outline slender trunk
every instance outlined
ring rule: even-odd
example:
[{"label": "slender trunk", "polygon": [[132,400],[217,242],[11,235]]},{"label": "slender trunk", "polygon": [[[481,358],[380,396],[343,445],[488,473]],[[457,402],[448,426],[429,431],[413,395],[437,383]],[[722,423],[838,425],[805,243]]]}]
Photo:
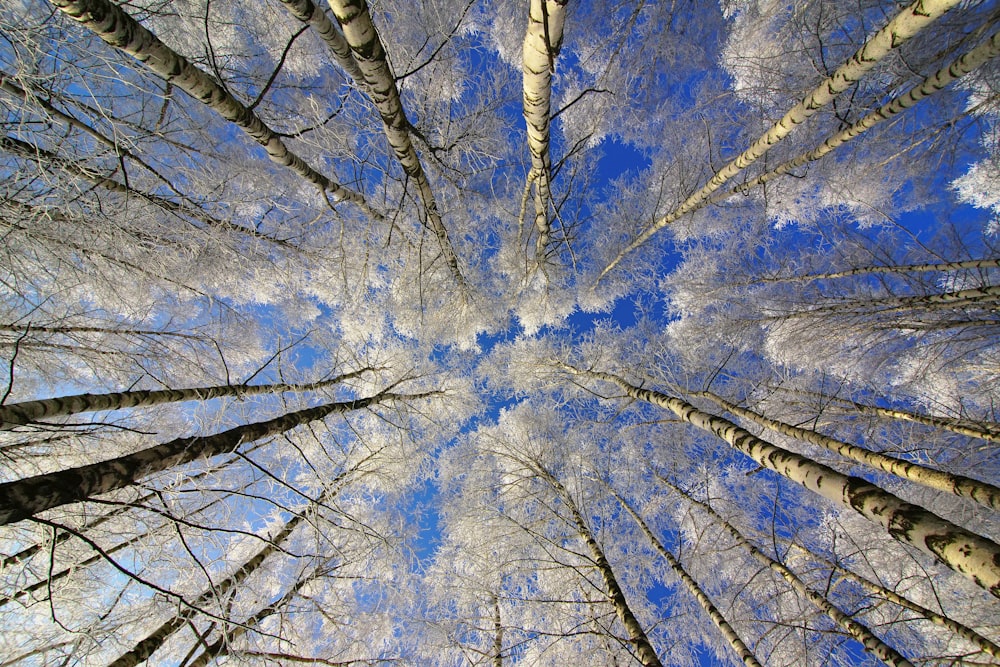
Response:
[{"label": "slender trunk", "polygon": [[[735,540],[746,549],[757,562],[778,574],[798,593],[808,600],[829,617],[842,629],[861,643],[865,650],[888,664],[899,667],[913,667],[912,663],[875,635],[868,627],[854,619],[819,593],[811,589],[793,572],[784,565],[769,557],[746,539],[737,529],[708,507],[712,515]],[[658,476],[660,480],[691,503],[706,507],[692,498],[668,481]]]},{"label": "slender trunk", "polygon": [[383,120],[385,134],[396,157],[406,174],[417,186],[424,210],[425,219],[424,223],[436,236],[445,261],[457,283],[466,292],[467,286],[459,266],[458,259],[442,220],[427,177],[410,138],[410,123],[403,109],[394,77],[386,59],[386,54],[380,38],[372,22],[365,0],[330,0],[329,4],[342,28],[367,85],[369,96]]},{"label": "slender trunk", "polygon": [[735,194],[746,194],[751,188],[761,185],[808,163],[819,159],[880,123],[910,108],[923,99],[943,89],[951,83],[974,70],[992,58],[1000,54],[1000,33],[994,33],[991,37],[969,52],[954,61],[934,74],[926,78],[918,85],[884,105],[849,127],[826,139],[820,147],[790,160],[746,183],[734,188],[729,192],[712,199],[711,203],[718,203]]},{"label": "slender trunk", "polygon": [[355,84],[367,92],[367,84],[365,77],[353,55],[350,46],[344,37],[322,9],[310,0],[280,0],[289,12],[299,20],[309,25],[327,45],[338,64],[348,74]]},{"label": "slender trunk", "polygon": [[996,510],[1000,510],[1000,488],[985,482],[959,475],[948,473],[852,445],[814,431],[771,419],[761,414],[738,406],[711,392],[703,391],[692,395],[708,398],[731,413],[782,434],[813,444],[850,459],[932,488],[970,499]]},{"label": "slender trunk", "polygon": [[70,503],[84,501],[90,496],[106,493],[132,484],[145,476],[199,459],[211,457],[233,451],[243,444],[281,433],[333,414],[359,410],[387,400],[420,398],[435,395],[435,392],[411,395],[403,395],[384,392],[370,397],[342,402],[334,402],[285,414],[270,420],[244,425],[212,435],[181,438],[115,459],[52,473],[0,484],[0,525],[16,522],[48,509]]},{"label": "slender trunk", "polygon": [[785,320],[791,318],[827,317],[833,315],[876,316],[916,310],[930,311],[980,305],[993,306],[1000,300],[1000,286],[985,286],[987,287],[965,289],[951,292],[900,297],[886,297],[867,300],[850,300],[827,305],[808,306],[804,309],[761,318],[767,320]]},{"label": "slender trunk", "polygon": [[168,403],[190,401],[205,401],[226,396],[239,397],[274,393],[314,391],[357,376],[370,369],[366,368],[323,381],[303,384],[231,385],[170,390],[138,390],[100,394],[80,394],[11,404],[0,406],[0,430],[10,430],[21,425],[28,425],[47,417],[138,407],[146,407]]},{"label": "slender trunk", "polygon": [[962,419],[926,415],[904,410],[892,408],[884,408],[860,403],[846,399],[834,397],[819,393],[802,390],[792,390],[781,387],[774,387],[785,392],[800,393],[815,397],[824,401],[833,401],[850,408],[858,413],[920,424],[988,441],[1000,443],[1000,424]]},{"label": "slender trunk", "polygon": [[[103,550],[103,553],[97,553],[64,569],[54,571],[49,573],[42,579],[19,589],[6,597],[0,598],[0,608],[16,599],[47,588],[52,584],[72,574],[101,561],[110,556],[147,538],[151,535],[153,531],[145,531]],[[184,516],[187,521],[196,516],[203,513],[232,496],[232,494],[227,493],[199,508],[191,511]],[[72,533],[62,531],[56,538],[56,543],[60,543],[72,537]],[[117,509],[127,511],[135,508],[131,504]]]},{"label": "slender trunk", "polygon": [[158,179],[175,194],[187,199],[172,183],[148,163],[138,156],[125,148],[115,140],[104,135],[93,127],[73,116],[55,107],[50,100],[45,98],[36,90],[29,91],[23,88],[16,82],[16,78],[5,72],[0,71],[0,89],[12,96],[25,103],[40,106],[49,115],[58,119],[64,123],[83,132],[98,142],[109,148],[120,158],[127,158],[139,165]]},{"label": "slender trunk", "polygon": [[[829,561],[797,544],[778,538],[784,544],[794,546],[821,564],[844,578],[854,582],[869,592],[899,606],[919,614],[925,619],[941,627],[946,628],[975,645],[984,652],[996,658],[1000,658],[1000,647],[971,628],[955,620],[920,605],[835,563]],[[726,528],[735,538],[739,531],[733,527],[709,505],[692,497],[658,474],[658,479],[676,491],[692,504],[698,506]],[[748,539],[739,534],[738,540],[753,548]]]},{"label": "slender trunk", "polygon": [[[163,210],[182,215],[202,223],[208,227],[241,234],[256,240],[269,242],[284,247],[295,248],[286,241],[237,224],[218,219],[200,209],[157,195],[141,191],[72,160],[64,158],[52,152],[10,136],[1,136],[0,141],[0,150],[29,160],[42,161],[49,166],[61,168],[75,176],[106,190],[143,200]],[[163,243],[158,238],[154,242]]]},{"label": "slender trunk", "polygon": [[790,134],[794,127],[801,124],[855,83],[891,51],[904,43],[955,5],[959,4],[959,0],[917,0],[898,14],[884,27],[867,40],[861,49],[774,124],[745,151],[715,174],[706,184],[672,211],[658,220],[624,249],[600,274],[598,281],[614,268],[626,255],[644,243],[658,231],[683,216],[704,206],[715,191],[731,178],[765,154],[770,148]]},{"label": "slender trunk", "polygon": [[523,92],[523,113],[527,128],[527,141],[531,158],[531,169],[527,182],[535,187],[535,224],[538,234],[536,245],[536,258],[540,260],[549,242],[551,230],[548,214],[550,199],[551,160],[550,155],[551,81],[555,59],[560,49],[565,21],[565,7],[567,0],[530,0],[529,19],[522,50]]},{"label": "slender trunk", "polygon": [[[159,497],[163,492],[186,485],[190,485],[205,477],[216,473],[240,459],[235,458],[189,476],[185,476],[177,482],[168,486],[164,489],[151,491],[122,506],[116,508],[88,522],[80,531],[84,532],[96,528],[110,520],[144,504],[149,501]],[[27,547],[16,553],[5,557],[0,562],[0,569],[6,568],[14,564],[23,562],[45,549],[53,547],[51,543],[39,542]],[[73,533],[63,531],[54,538],[55,545],[61,544],[73,536]],[[250,454],[263,445],[259,443],[247,449],[246,454]]]},{"label": "slender trunk", "polygon": [[587,524],[568,491],[558,479],[538,463],[533,464],[541,477],[553,487],[571,514],[580,536],[585,541],[594,563],[603,578],[606,595],[624,626],[631,642],[635,645],[639,661],[646,667],[663,667],[643,628],[631,610],[609,563],[593,536]]},{"label": "slender trunk", "polygon": [[852,509],[885,529],[894,538],[920,550],[967,577],[996,597],[1000,597],[1000,545],[950,522],[918,506],[904,501],[863,479],[845,475],[808,458],[780,448],[753,435],[729,421],[697,409],[689,403],[656,391],[639,388],[614,375],[593,371],[582,371],[569,366],[562,366],[568,370],[617,384],[628,396],[671,410],[682,420],[716,435],[766,468],[772,470],[845,508]]},{"label": "slender trunk", "polygon": [[1000,259],[980,259],[950,262],[892,266],[876,266],[860,267],[836,272],[762,278],[756,281],[762,283],[791,282],[805,282],[836,279],[860,275],[894,273],[902,274],[912,272],[941,272],[996,268],[1000,268]]},{"label": "slender trunk", "polygon": [[[258,626],[263,620],[279,611],[290,602],[304,585],[312,581],[312,577],[305,577],[299,579],[293,587],[278,600],[260,610],[240,625],[227,632],[223,632],[219,638],[211,644],[191,662],[182,663],[180,667],[206,667],[214,659],[228,654],[232,641],[247,633],[249,627]],[[196,644],[193,652],[199,644]]]},{"label": "slender trunk", "polygon": [[148,659],[178,630],[186,625],[196,614],[195,608],[205,605],[217,599],[221,600],[229,591],[238,588],[250,575],[254,573],[267,558],[282,549],[281,545],[306,517],[307,511],[297,514],[285,524],[279,532],[260,550],[233,573],[217,584],[211,586],[179,614],[165,622],[133,646],[133,648],[110,663],[109,667],[135,667]]},{"label": "slender trunk", "polygon": [[493,595],[492,598],[494,633],[493,646],[493,655],[492,659],[493,667],[503,667],[503,629],[500,612],[498,595]]},{"label": "slender trunk", "polygon": [[725,638],[735,653],[747,667],[762,667],[759,662],[737,633],[696,582],[687,572],[681,563],[662,543],[652,532],[644,521],[625,499],[608,487],[619,503],[630,515],[646,536],[650,542],[667,562],[699,603]]},{"label": "slender trunk", "polygon": [[350,201],[372,218],[382,218],[365,203],[363,196],[343,186],[316,171],[288,149],[280,137],[247,107],[237,100],[211,77],[167,46],[117,6],[107,0],[51,0],[52,4],[70,18],[93,32],[105,42],[136,58],[169,83],[205,104],[224,118],[238,126],[252,139],[263,147],[272,161],[290,169],[322,191],[330,193],[335,201]]}]

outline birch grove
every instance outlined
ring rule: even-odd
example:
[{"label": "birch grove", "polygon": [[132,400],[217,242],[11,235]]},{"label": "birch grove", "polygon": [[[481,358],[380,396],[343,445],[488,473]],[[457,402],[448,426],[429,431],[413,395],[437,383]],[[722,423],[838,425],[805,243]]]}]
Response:
[{"label": "birch grove", "polygon": [[20,0],[0,5],[0,664],[7,665],[488,665],[492,667],[579,665],[1000,665],[1000,240],[1000,103],[997,3],[935,0],[649,2],[313,0]]}]

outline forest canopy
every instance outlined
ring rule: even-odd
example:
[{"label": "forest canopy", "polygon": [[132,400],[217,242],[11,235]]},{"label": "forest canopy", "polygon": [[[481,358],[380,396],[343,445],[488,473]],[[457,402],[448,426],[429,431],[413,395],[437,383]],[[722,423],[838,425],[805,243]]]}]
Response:
[{"label": "forest canopy", "polygon": [[1000,15],[997,2],[945,0],[638,2],[314,0],[8,0],[0,5],[0,310],[0,667],[19,665],[717,665],[1000,665]]}]

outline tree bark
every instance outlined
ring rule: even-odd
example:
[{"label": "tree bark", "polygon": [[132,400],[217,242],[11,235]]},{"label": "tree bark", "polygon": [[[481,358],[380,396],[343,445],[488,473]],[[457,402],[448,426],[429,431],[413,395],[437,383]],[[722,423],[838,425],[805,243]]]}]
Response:
[{"label": "tree bark", "polygon": [[931,468],[852,445],[814,431],[771,419],[761,414],[738,406],[711,392],[703,391],[692,395],[708,398],[734,415],[751,421],[774,431],[818,446],[852,460],[934,489],[971,499],[995,510],[1000,510],[1000,488],[985,482]]},{"label": "tree bark", "polygon": [[313,28],[320,37],[327,45],[338,64],[362,90],[367,91],[367,84],[365,77],[353,55],[350,45],[324,11],[310,0],[280,0],[289,12],[299,20]]},{"label": "tree bark", "polygon": [[329,4],[342,28],[346,39],[363,74],[369,95],[383,121],[384,130],[391,148],[407,176],[416,184],[424,208],[425,226],[435,234],[447,266],[464,293],[468,289],[459,266],[458,258],[442,220],[428,180],[410,137],[410,124],[403,109],[394,77],[387,62],[384,47],[374,26],[365,0],[329,0]]},{"label": "tree bark", "polygon": [[[888,589],[823,558],[807,550],[800,545],[782,540],[783,543],[792,545],[806,553],[824,566],[834,571],[839,575],[854,582],[871,593],[899,606],[917,613],[930,622],[946,628],[975,645],[981,650],[996,658],[1000,658],[1000,647],[971,628],[944,615],[917,604]],[[726,528],[738,540],[750,549],[754,549],[752,543],[730,524],[709,505],[692,497],[658,474],[659,480],[676,491],[692,504],[698,506]]]},{"label": "tree bark", "polygon": [[[247,227],[213,217],[203,210],[184,204],[179,203],[162,196],[141,191],[117,180],[100,174],[93,169],[82,165],[75,161],[61,157],[57,154],[16,138],[3,135],[0,139],[0,150],[19,157],[62,169],[77,177],[106,190],[130,197],[134,197],[166,211],[185,216],[212,228],[244,235],[255,240],[268,242],[284,247],[295,247],[286,241]],[[156,238],[157,243],[163,242]]]},{"label": "tree bark", "polygon": [[761,278],[756,282],[765,283],[788,282],[804,282],[836,279],[860,275],[892,273],[925,272],[941,272],[996,268],[1000,268],[1000,259],[981,259],[931,264],[922,264],[891,266],[871,266],[826,273],[807,274],[796,276],[783,276],[767,278]]},{"label": "tree bark", "polygon": [[250,138],[263,147],[272,161],[290,169],[322,191],[330,193],[335,201],[350,201],[371,217],[378,219],[383,217],[368,206],[361,194],[347,188],[316,171],[297,155],[290,151],[279,136],[248,108],[240,102],[208,75],[171,49],[117,6],[107,0],[49,0],[65,15],[93,32],[108,44],[134,57],[172,85],[182,90],[243,130]]},{"label": "tree bark", "polygon": [[624,249],[600,274],[598,282],[629,253],[644,243],[661,229],[679,218],[704,206],[714,192],[735,175],[761,157],[774,145],[789,135],[794,127],[801,124],[855,83],[892,50],[897,48],[957,4],[960,0],[918,0],[898,13],[889,23],[876,33],[846,62],[773,125],[746,150],[716,173],[706,184],[669,213],[659,219]]},{"label": "tree bark", "polygon": [[272,539],[250,559],[222,581],[206,590],[178,615],[164,622],[151,633],[134,645],[132,649],[111,662],[109,667],[135,667],[148,659],[178,630],[186,625],[196,614],[196,608],[209,603],[216,598],[221,599],[227,592],[240,586],[264,561],[268,557],[281,549],[281,545],[292,533],[304,519],[308,512],[304,511],[292,517]]},{"label": "tree bark", "polygon": [[746,539],[737,529],[707,506],[699,503],[671,483],[659,476],[659,479],[691,503],[707,508],[724,529],[761,564],[779,575],[798,593],[809,601],[834,621],[842,629],[861,643],[865,650],[886,663],[898,667],[913,667],[912,663],[874,634],[868,627],[854,619],[819,593],[809,588],[797,575],[784,565],[766,555]]},{"label": "tree bark", "polygon": [[212,457],[235,450],[242,444],[284,432],[334,414],[359,410],[387,400],[420,398],[433,395],[437,392],[409,395],[403,395],[384,392],[370,397],[342,402],[334,402],[285,414],[270,420],[244,425],[212,435],[181,438],[111,460],[0,484],[0,525],[16,522],[48,509],[70,503],[84,501],[90,496],[102,494],[127,486],[148,475],[202,458]]},{"label": "tree bark", "polygon": [[752,652],[741,639],[734,629],[693,578],[689,575],[680,562],[662,543],[652,532],[644,521],[625,499],[608,487],[619,503],[630,515],[657,551],[668,563],[726,639],[730,646],[742,662],[749,667],[762,667]]},{"label": "tree bark", "polygon": [[644,630],[627,603],[625,596],[618,583],[612,568],[593,536],[589,528],[568,491],[562,483],[539,463],[533,461],[532,465],[543,479],[553,487],[570,512],[580,536],[586,544],[596,567],[600,573],[605,585],[605,593],[625,628],[631,642],[635,645],[639,660],[644,667],[663,667]]},{"label": "tree bark", "polygon": [[529,188],[533,183],[535,190],[535,227],[538,233],[536,244],[536,258],[541,259],[549,242],[551,230],[548,214],[551,196],[550,190],[551,164],[550,152],[551,88],[554,61],[560,50],[565,22],[565,7],[567,0],[530,0],[529,18],[522,51],[523,91],[523,113],[527,129],[527,141],[531,158],[531,170],[528,176]]},{"label": "tree bark", "polygon": [[858,413],[920,424],[983,440],[1000,443],[1000,424],[993,423],[919,414],[914,412],[893,408],[885,408],[864,404],[849,400],[825,395],[820,393],[796,390],[791,390],[780,387],[774,387],[783,391],[810,395],[825,401],[834,401],[852,409]]},{"label": "tree bark", "polygon": [[943,89],[956,80],[971,72],[992,58],[1000,54],[1000,33],[994,33],[991,37],[975,48],[932,75],[926,78],[918,85],[884,105],[844,130],[826,139],[820,147],[790,160],[721,196],[712,199],[711,203],[718,203],[735,194],[746,194],[751,188],[761,185],[808,163],[819,159],[880,123],[912,107],[923,99]]},{"label": "tree bark", "polygon": [[370,369],[366,368],[323,381],[304,384],[230,385],[170,390],[138,390],[100,394],[82,394],[9,404],[0,406],[0,430],[10,430],[21,425],[29,425],[43,418],[89,412],[151,406],[168,403],[190,401],[205,401],[226,396],[238,397],[274,393],[314,391],[357,376]]},{"label": "tree bark", "polygon": [[636,387],[616,375],[561,365],[565,369],[616,384],[629,396],[670,410],[682,420],[716,435],[766,468],[772,470],[845,508],[852,509],[885,529],[894,538],[927,554],[970,579],[996,597],[1000,597],[1000,545],[941,518],[925,509],[904,501],[863,479],[845,475],[808,458],[780,448],[753,435],[729,421],[697,409],[689,403],[656,391]]}]

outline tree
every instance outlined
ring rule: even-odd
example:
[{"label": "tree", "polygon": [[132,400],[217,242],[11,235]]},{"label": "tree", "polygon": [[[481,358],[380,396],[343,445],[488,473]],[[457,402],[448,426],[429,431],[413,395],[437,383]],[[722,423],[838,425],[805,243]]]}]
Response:
[{"label": "tree", "polygon": [[295,0],[249,4],[240,0],[28,0],[0,8],[0,369],[0,651],[3,664],[651,665],[996,664],[1000,655],[1000,471],[997,466],[1000,263],[996,234],[998,11],[994,2],[833,0],[630,3],[425,1]]}]

